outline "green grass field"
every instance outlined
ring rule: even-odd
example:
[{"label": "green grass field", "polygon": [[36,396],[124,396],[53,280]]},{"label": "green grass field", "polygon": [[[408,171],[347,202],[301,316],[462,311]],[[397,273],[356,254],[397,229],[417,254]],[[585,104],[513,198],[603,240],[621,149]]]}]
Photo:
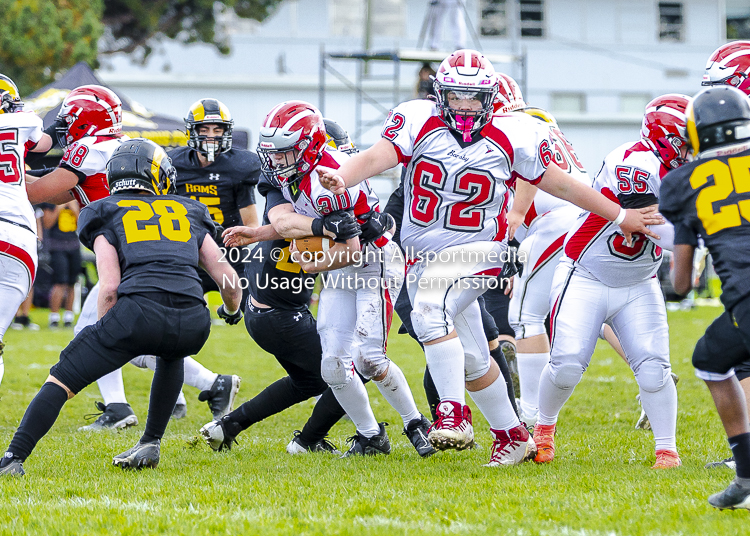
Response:
[{"label": "green grass field", "polygon": [[[668,471],[650,471],[654,458],[652,433],[632,429],[638,416],[637,387],[629,369],[604,342],[600,342],[589,370],[559,418],[556,461],[544,467],[531,463],[511,468],[485,468],[491,443],[487,425],[478,411],[474,413],[479,448],[472,451],[441,453],[422,461],[401,433],[399,418],[371,385],[369,391],[377,418],[390,422],[391,456],[341,460],[326,454],[291,457],[284,450],[294,431],[302,426],[312,407],[311,400],[246,430],[230,453],[214,453],[197,438],[197,430],[211,418],[207,406],[197,400],[197,390],[187,387],[188,417],[171,423],[162,445],[161,465],[155,470],[124,472],[111,465],[112,456],[132,446],[144,429],[152,373],[127,366],[124,373],[128,398],[142,424],[121,433],[77,433],[100,394],[95,386],[89,387],[67,404],[56,424],[25,464],[26,477],[0,479],[0,534],[350,534],[365,535],[428,534],[669,535],[703,534],[732,535],[747,531],[748,511],[720,512],[708,507],[706,497],[726,486],[734,475],[727,469],[704,470],[705,462],[725,458],[730,451],[705,385],[695,377],[689,360],[696,341],[721,308],[704,307],[693,311],[669,313],[673,369],[680,375],[678,438],[683,467]],[[0,391],[0,452],[4,451],[27,406],[72,335],[72,330],[43,331],[9,331],[6,336],[5,375]],[[259,350],[241,326],[216,326],[198,359],[214,371],[242,375],[241,402],[284,374],[273,358]],[[425,362],[417,344],[393,330],[388,352],[406,373],[422,411],[428,411],[420,381]],[[334,428],[331,439],[340,449],[354,430],[350,422],[341,422]],[[45,311],[35,314],[37,323],[46,324]]]}]

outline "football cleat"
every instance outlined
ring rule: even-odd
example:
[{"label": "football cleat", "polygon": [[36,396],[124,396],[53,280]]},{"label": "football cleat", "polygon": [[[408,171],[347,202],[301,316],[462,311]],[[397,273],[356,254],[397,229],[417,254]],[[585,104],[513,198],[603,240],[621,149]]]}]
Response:
[{"label": "football cleat", "polygon": [[517,399],[521,397],[520,390],[520,384],[518,367],[516,346],[511,342],[506,340],[500,342],[500,348],[505,358],[513,385],[514,391],[514,395]]},{"label": "football cleat", "polygon": [[372,437],[367,438],[358,432],[346,441],[352,445],[347,452],[341,456],[343,458],[354,456],[359,456],[385,454],[389,454],[391,450],[389,439],[385,429],[386,423],[379,423],[379,433]]},{"label": "football cleat", "polygon": [[726,467],[736,471],[736,463],[733,456],[723,460],[714,462],[710,462],[705,465],[704,468],[711,469],[711,468]]},{"label": "football cleat", "polygon": [[656,463],[650,468],[655,469],[668,469],[681,466],[681,460],[677,452],[665,449],[656,450]]},{"label": "football cleat", "polygon": [[520,425],[507,431],[490,429],[494,439],[491,455],[489,463],[485,464],[486,467],[494,467],[502,465],[518,465],[524,462],[532,459],[536,456],[537,450],[535,442],[524,425]]},{"label": "football cleat", "polygon": [[236,437],[242,430],[239,424],[230,419],[229,416],[225,416],[220,419],[208,423],[201,428],[199,432],[208,445],[215,451],[219,452],[224,449],[231,450],[232,443],[237,444]]},{"label": "football cleat", "polygon": [[[641,407],[641,413],[637,422],[634,429],[651,430],[651,427],[649,419],[644,409]],[[679,376],[673,372],[671,372],[671,376],[673,381],[676,386],[679,381]],[[640,398],[640,394],[635,397],[640,407],[641,405]]]},{"label": "football cleat", "polygon": [[712,495],[707,499],[710,505],[718,509],[734,509],[739,508],[750,509],[750,487],[745,487],[739,484],[735,478],[724,491]]},{"label": "football cleat", "polygon": [[437,419],[429,429],[428,438],[431,445],[437,450],[446,450],[450,449],[463,450],[472,447],[474,443],[474,435],[470,408],[453,401],[442,401],[436,409]]},{"label": "football cleat", "polygon": [[84,416],[87,420],[98,415],[98,418],[92,423],[86,426],[80,427],[78,431],[100,431],[106,429],[122,429],[139,424],[138,420],[130,405],[126,403],[111,403],[105,406],[102,402],[95,402],[95,406],[102,412]]},{"label": "football cleat", "polygon": [[19,458],[15,457],[12,453],[6,452],[0,462],[0,476],[6,475],[9,476],[22,476],[26,474],[23,468],[23,461]]},{"label": "football cleat", "polygon": [[184,418],[187,414],[187,405],[184,403],[176,403],[175,407],[172,413],[171,418],[177,420]]},{"label": "football cleat", "polygon": [[309,444],[303,441],[300,436],[301,432],[297,429],[294,433],[294,437],[290,443],[286,447],[286,452],[293,455],[302,454],[321,452],[325,452],[338,455],[342,454],[331,442],[324,438],[313,444]]},{"label": "football cleat", "polygon": [[554,459],[555,451],[555,443],[554,438],[556,431],[556,425],[542,425],[538,423],[534,426],[533,438],[536,445],[537,453],[534,459],[535,463],[549,463]]},{"label": "football cleat", "polygon": [[233,409],[233,404],[241,383],[241,378],[236,375],[218,375],[210,389],[202,391],[199,395],[199,400],[207,402],[215,420],[219,420]]},{"label": "football cleat", "polygon": [[420,456],[424,458],[428,457],[435,453],[436,451],[429,442],[427,438],[431,424],[422,414],[420,417],[410,421],[404,429],[403,435],[406,435]]},{"label": "football cleat", "polygon": [[113,465],[118,466],[124,469],[141,469],[147,467],[152,468],[156,468],[160,459],[160,439],[154,442],[144,443],[139,439],[135,446],[128,450],[118,455],[113,458]]}]

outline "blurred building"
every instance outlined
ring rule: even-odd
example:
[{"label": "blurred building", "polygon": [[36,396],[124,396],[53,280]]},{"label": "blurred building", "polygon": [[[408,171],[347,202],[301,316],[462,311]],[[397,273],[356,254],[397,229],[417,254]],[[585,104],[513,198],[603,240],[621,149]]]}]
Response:
[{"label": "blurred building", "polygon": [[[497,58],[516,57],[514,61],[496,62],[495,67],[521,81],[527,103],[553,111],[587,168],[595,174],[604,156],[617,145],[638,137],[641,115],[647,101],[668,91],[693,95],[698,89],[708,55],[728,39],[750,38],[750,3],[746,0],[690,0],[663,2],[655,0],[466,0],[469,45]],[[263,23],[222,16],[219,31],[230,39],[232,54],[224,57],[207,45],[158,44],[145,66],[133,65],[126,56],[105,58],[99,74],[104,81],[152,109],[182,118],[193,101],[205,96],[217,97],[228,105],[238,125],[249,129],[256,140],[258,127],[268,110],[284,99],[304,99],[324,108],[324,113],[344,126],[363,147],[377,141],[382,113],[398,101],[415,98],[417,75],[422,63],[336,59],[324,54],[375,52],[415,57],[429,8],[429,0],[287,0]],[[325,71],[325,92],[321,92],[321,58],[325,56],[331,69]],[[450,30],[444,26],[444,46],[450,47]],[[447,47],[437,58],[451,52]],[[359,80],[362,93],[355,91]]]}]

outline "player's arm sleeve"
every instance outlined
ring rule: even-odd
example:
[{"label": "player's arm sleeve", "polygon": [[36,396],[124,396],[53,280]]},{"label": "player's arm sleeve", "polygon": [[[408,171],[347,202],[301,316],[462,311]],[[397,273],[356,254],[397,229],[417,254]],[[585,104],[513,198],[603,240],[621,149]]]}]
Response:
[{"label": "player's arm sleeve", "polygon": [[96,238],[101,235],[104,235],[108,242],[114,246],[118,243],[116,235],[110,224],[113,220],[112,215],[103,214],[102,205],[99,203],[94,203],[83,208],[79,215],[78,224],[79,240],[85,247],[93,251],[93,245]]},{"label": "player's arm sleeve", "polygon": [[281,191],[270,183],[267,178],[263,177],[258,184],[258,190],[266,199],[266,214],[271,208],[286,203],[290,203],[284,197]]},{"label": "player's arm sleeve", "polygon": [[255,193],[255,186],[259,184],[261,173],[260,161],[258,157],[255,153],[247,152],[248,157],[242,166],[246,170],[240,182],[237,194],[237,206],[241,208],[256,204]]},{"label": "player's arm sleeve", "polygon": [[399,163],[407,165],[412,156],[414,144],[419,133],[419,128],[429,117],[431,106],[428,101],[410,101],[399,105],[392,109],[386,119],[380,135],[392,143],[397,154]]},{"label": "player's arm sleeve", "polygon": [[216,225],[209,215],[207,206],[197,202],[193,206],[197,214],[197,217],[199,224],[194,231],[199,249],[202,247],[204,239],[207,235],[213,237],[216,231]]},{"label": "player's arm sleeve", "polygon": [[511,141],[513,150],[512,175],[535,185],[540,181],[547,168],[554,158],[553,145],[550,139],[549,130],[546,125],[529,117],[530,121],[524,121]]}]

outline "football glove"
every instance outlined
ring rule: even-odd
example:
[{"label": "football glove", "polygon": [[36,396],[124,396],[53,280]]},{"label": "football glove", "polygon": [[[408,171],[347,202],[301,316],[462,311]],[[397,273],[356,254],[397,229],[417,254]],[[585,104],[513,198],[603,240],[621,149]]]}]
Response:
[{"label": "football glove", "polygon": [[382,213],[372,210],[360,218],[365,221],[360,225],[362,233],[360,241],[364,243],[371,243],[378,239],[395,225],[395,220],[389,213]]},{"label": "football glove", "polygon": [[516,240],[514,239],[509,242],[508,253],[508,261],[504,263],[502,270],[499,277],[504,279],[506,278],[510,278],[517,274],[517,275],[522,276],[524,265],[519,259],[518,254],[518,248],[521,244]]},{"label": "football glove", "polygon": [[326,230],[336,235],[335,242],[343,243],[350,239],[363,234],[352,210],[342,211],[344,210],[331,213],[323,217],[323,225]]},{"label": "football glove", "polygon": [[213,237],[215,242],[219,245],[223,245],[223,240],[222,235],[224,231],[224,227],[216,222],[214,222],[214,226],[215,228]]},{"label": "football glove", "polygon": [[240,308],[234,315],[229,315],[223,303],[217,310],[218,316],[225,321],[228,325],[234,325],[239,323],[243,316]]}]

